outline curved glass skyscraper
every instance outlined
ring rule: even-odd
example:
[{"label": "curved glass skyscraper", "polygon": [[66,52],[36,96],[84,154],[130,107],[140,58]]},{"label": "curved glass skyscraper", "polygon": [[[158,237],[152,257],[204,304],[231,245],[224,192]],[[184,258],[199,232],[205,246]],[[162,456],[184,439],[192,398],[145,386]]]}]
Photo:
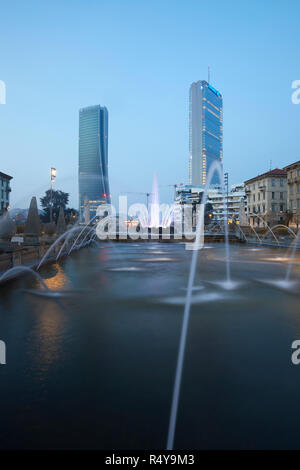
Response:
[{"label": "curved glass skyscraper", "polygon": [[84,202],[86,198],[89,204],[90,216],[92,218],[96,214],[97,208],[100,204],[110,203],[111,199],[108,176],[108,112],[106,108],[99,105],[86,107],[79,110],[79,204],[80,220],[83,220]]},{"label": "curved glass skyscraper", "polygon": [[[215,161],[222,162],[223,152],[223,105],[221,93],[215,89],[205,81],[194,82],[190,87],[190,91],[189,128],[189,179],[191,185],[205,185],[208,172],[211,164]],[[220,184],[219,178],[216,173],[213,177],[212,184]]]}]

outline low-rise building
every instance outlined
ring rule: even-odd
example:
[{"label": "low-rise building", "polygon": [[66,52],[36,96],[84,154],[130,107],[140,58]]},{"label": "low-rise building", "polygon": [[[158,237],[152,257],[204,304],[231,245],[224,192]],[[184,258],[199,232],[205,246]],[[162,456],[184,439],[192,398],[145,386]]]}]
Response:
[{"label": "low-rise building", "polygon": [[290,164],[283,169],[287,171],[287,183],[288,191],[287,198],[288,220],[289,225],[293,225],[298,227],[300,223],[300,161]]},{"label": "low-rise building", "polygon": [[228,215],[228,219],[238,221],[240,217],[241,204],[245,209],[246,203],[246,198],[244,184],[235,184],[230,187],[230,191],[223,196],[221,188],[210,189],[208,192],[208,201],[212,204],[213,208],[213,219],[219,221],[224,220],[226,212],[226,203],[227,205]]},{"label": "low-rise building", "polygon": [[264,225],[264,221],[273,226],[277,224],[286,224],[288,216],[287,203],[287,171],[284,169],[280,169],[276,168],[267,172],[245,181],[245,188],[247,199],[247,206],[248,220],[251,225],[262,226]]},{"label": "low-rise building", "polygon": [[0,172],[0,215],[7,209],[9,208],[9,198],[11,190],[10,183],[10,179],[11,181],[12,177],[4,173]]},{"label": "low-rise building", "polygon": [[[244,209],[246,205],[246,198],[244,184],[236,184],[231,186],[230,190],[228,193],[228,219],[239,221],[241,205]],[[227,192],[223,195],[221,187],[217,186],[208,190],[207,203],[211,205],[212,209],[212,219],[216,221],[221,221],[225,219],[226,210]],[[204,191],[204,187],[202,186],[182,185],[177,187],[176,190],[175,202],[184,204],[191,203],[201,203]]]}]

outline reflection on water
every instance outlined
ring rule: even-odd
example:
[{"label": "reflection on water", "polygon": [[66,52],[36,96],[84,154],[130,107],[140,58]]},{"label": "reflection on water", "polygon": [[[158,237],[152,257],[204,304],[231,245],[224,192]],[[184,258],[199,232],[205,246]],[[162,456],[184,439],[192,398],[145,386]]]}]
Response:
[{"label": "reflection on water", "polygon": [[[42,267],[40,273],[51,292],[48,296],[33,277],[25,277],[0,288],[0,337],[7,343],[7,365],[0,368],[0,448],[102,448],[106,449],[127,448],[165,448],[177,352],[191,256],[184,243],[98,243],[75,253],[56,264]],[[175,444],[178,448],[299,448],[298,431],[300,369],[290,363],[291,343],[300,337],[300,289],[289,291],[269,280],[283,280],[286,272],[286,253],[272,248],[254,249],[237,245],[231,247],[233,290],[225,290],[223,283],[225,278],[224,247],[218,244],[199,252],[193,297]],[[299,266],[295,266],[292,281],[298,281]]]},{"label": "reflection on water", "polygon": [[66,289],[70,287],[70,282],[65,273],[61,265],[57,263],[56,263],[50,267],[48,272],[48,276],[44,277],[44,281],[48,288],[55,291],[56,290]]},{"label": "reflection on water", "polygon": [[64,324],[63,315],[58,306],[54,303],[50,303],[43,306],[39,305],[35,312],[35,323],[30,335],[29,353],[31,365],[30,370],[31,372],[39,374],[41,380],[45,379],[47,372],[52,364],[60,360],[60,355],[64,333]]}]

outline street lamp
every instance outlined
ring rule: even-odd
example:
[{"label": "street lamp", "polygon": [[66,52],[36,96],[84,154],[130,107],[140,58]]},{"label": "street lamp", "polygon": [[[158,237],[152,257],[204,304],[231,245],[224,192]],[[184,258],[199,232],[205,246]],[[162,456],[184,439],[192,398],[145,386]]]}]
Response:
[{"label": "street lamp", "polygon": [[52,223],[53,219],[53,198],[52,200],[53,194],[53,185],[55,181],[56,175],[56,168],[51,167],[50,174],[51,187],[50,192],[50,223]]},{"label": "street lamp", "polygon": [[228,172],[227,172],[225,173],[224,174],[224,185],[226,189],[226,222],[228,225]]}]

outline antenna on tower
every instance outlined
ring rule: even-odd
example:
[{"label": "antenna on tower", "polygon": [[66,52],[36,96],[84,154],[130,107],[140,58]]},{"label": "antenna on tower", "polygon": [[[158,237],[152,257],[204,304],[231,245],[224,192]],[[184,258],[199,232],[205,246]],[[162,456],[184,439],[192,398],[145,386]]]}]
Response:
[{"label": "antenna on tower", "polygon": [[210,83],[210,66],[208,66],[208,83]]},{"label": "antenna on tower", "polygon": [[270,160],[270,172],[272,168],[272,160]]}]

